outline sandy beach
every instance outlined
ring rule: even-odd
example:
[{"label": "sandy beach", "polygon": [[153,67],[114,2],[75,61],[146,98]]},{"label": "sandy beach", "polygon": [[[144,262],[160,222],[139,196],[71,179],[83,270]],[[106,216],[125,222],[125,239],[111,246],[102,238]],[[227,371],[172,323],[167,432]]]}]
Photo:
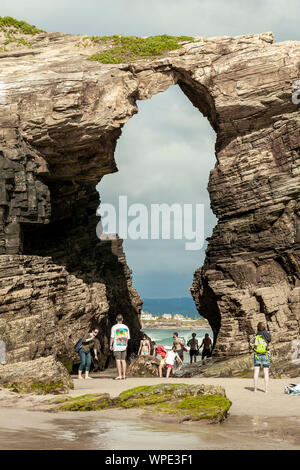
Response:
[{"label": "sandy beach", "polygon": [[[50,413],[47,409],[47,403],[51,396],[21,395],[2,389],[0,393],[0,412],[1,416],[0,435],[0,449],[100,449],[104,450],[145,449],[179,449],[183,450],[208,449],[288,449],[293,450],[300,449],[300,415],[299,396],[290,396],[283,393],[284,385],[290,382],[298,383],[300,379],[271,379],[268,395],[263,392],[263,379],[260,379],[258,392],[254,393],[252,379],[228,378],[190,378],[188,379],[169,379],[169,383],[208,384],[223,386],[232,405],[228,419],[222,424],[214,425],[201,422],[176,424],[170,419],[158,420],[141,410],[107,410],[90,412]],[[76,396],[88,393],[108,393],[112,396],[117,396],[121,391],[141,385],[152,385],[166,382],[166,378],[130,378],[120,381],[113,380],[115,369],[110,370],[94,375],[92,380],[79,380],[73,376],[75,388],[68,395]]]},{"label": "sandy beach", "polygon": [[232,406],[230,409],[230,416],[257,416],[280,417],[296,417],[300,419],[300,402],[295,403],[300,397],[294,396],[294,397],[284,394],[284,385],[291,382],[296,383],[300,383],[300,377],[295,379],[270,379],[269,390],[267,394],[263,392],[264,386],[263,378],[260,379],[257,393],[253,393],[253,383],[252,379],[237,378],[171,378],[168,379],[164,378],[128,378],[125,380],[114,381],[110,379],[115,376],[115,369],[108,372],[99,374],[94,374],[95,378],[91,380],[79,380],[73,376],[75,388],[70,393],[71,397],[87,393],[108,393],[112,396],[117,396],[124,390],[143,385],[155,385],[161,383],[177,383],[222,385],[225,388],[227,397],[232,401]]}]

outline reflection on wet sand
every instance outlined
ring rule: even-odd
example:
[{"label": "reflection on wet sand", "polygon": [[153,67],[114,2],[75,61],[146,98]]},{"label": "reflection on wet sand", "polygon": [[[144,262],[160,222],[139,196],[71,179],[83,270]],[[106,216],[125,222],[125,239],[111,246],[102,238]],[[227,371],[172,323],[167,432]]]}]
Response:
[{"label": "reflection on wet sand", "polygon": [[0,449],[21,449],[86,450],[90,449],[103,450],[150,449],[167,450],[244,449],[300,449],[300,420],[291,418],[281,419],[269,418],[231,417],[224,423],[220,425],[212,425],[201,423],[189,423],[177,424],[157,422],[147,423],[136,412],[128,413],[129,410],[94,412],[72,412],[72,418],[67,418],[65,413],[51,414],[46,412],[30,411],[30,419],[23,422],[18,431],[14,425],[14,411],[16,415],[16,426],[18,420],[17,416],[21,410],[10,410],[12,420],[9,426],[0,428]]}]

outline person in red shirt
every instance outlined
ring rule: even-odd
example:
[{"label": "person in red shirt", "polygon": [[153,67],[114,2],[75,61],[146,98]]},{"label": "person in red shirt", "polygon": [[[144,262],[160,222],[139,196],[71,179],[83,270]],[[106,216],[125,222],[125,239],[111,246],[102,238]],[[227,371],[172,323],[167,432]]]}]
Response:
[{"label": "person in red shirt", "polygon": [[212,351],[212,343],[211,338],[210,338],[208,333],[206,333],[201,344],[199,350],[203,345],[202,356],[202,362],[206,356],[209,357],[211,357]]},{"label": "person in red shirt", "polygon": [[158,355],[160,355],[162,359],[161,360],[159,367],[159,375],[161,379],[162,377],[162,372],[163,368],[165,365],[165,359],[167,354],[167,350],[161,345],[156,345],[155,341],[154,343],[153,341],[153,349],[155,353],[155,357]]}]

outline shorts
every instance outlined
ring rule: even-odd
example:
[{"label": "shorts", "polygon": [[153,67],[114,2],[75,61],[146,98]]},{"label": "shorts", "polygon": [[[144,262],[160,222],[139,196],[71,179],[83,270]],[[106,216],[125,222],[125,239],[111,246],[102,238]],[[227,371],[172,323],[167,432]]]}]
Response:
[{"label": "shorts", "polygon": [[162,367],[165,363],[165,358],[162,358],[160,362],[160,364]]},{"label": "shorts", "polygon": [[143,354],[144,356],[149,354],[146,352],[142,352],[142,356]]},{"label": "shorts", "polygon": [[262,366],[265,368],[269,368],[270,364],[270,355],[268,354],[256,354],[258,355],[254,355],[254,367],[257,367]]},{"label": "shorts", "polygon": [[172,369],[173,367],[173,365],[171,364],[167,364],[167,367]]},{"label": "shorts", "polygon": [[183,350],[181,349],[176,351],[178,354],[181,360],[183,359]]},{"label": "shorts", "polygon": [[202,360],[206,357],[211,357],[211,350],[209,349],[203,349],[202,354]]},{"label": "shorts", "polygon": [[126,359],[127,351],[125,350],[123,351],[114,351],[114,356],[115,360],[124,360]]},{"label": "shorts", "polygon": [[192,349],[191,348],[189,352],[191,357],[199,355],[198,354],[198,350]]}]

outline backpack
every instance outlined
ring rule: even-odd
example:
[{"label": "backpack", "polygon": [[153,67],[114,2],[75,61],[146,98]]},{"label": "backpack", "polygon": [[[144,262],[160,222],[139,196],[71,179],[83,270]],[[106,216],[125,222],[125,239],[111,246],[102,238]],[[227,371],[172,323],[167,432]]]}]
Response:
[{"label": "backpack", "polygon": [[82,345],[82,339],[81,339],[75,344],[74,348],[75,352],[79,353],[80,350]]},{"label": "backpack", "polygon": [[284,387],[284,393],[294,395],[300,395],[300,384],[296,385],[297,384],[289,384]]},{"label": "backpack", "polygon": [[255,354],[264,354],[269,353],[268,349],[268,345],[266,341],[262,335],[257,334],[255,337],[255,341],[253,347]]}]

